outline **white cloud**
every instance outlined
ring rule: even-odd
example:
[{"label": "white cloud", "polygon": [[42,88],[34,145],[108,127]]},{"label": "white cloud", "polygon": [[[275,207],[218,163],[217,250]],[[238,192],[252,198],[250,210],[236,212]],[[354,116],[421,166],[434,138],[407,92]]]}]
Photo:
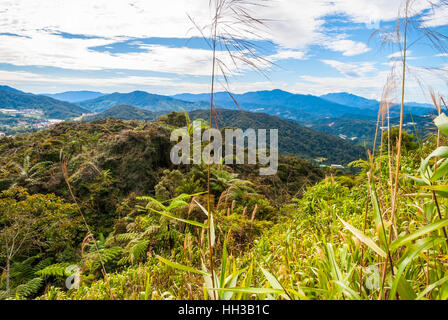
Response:
[{"label": "white cloud", "polygon": [[325,41],[325,42],[324,46],[334,51],[340,52],[345,56],[353,56],[368,52],[370,49],[365,43],[357,42],[351,40],[347,40],[343,39],[341,40],[335,40],[333,41],[329,40]]},{"label": "white cloud", "polygon": [[[206,52],[187,50],[166,50],[156,46],[152,52],[163,55],[157,58],[151,53],[108,54],[89,51],[89,47],[97,45],[109,45],[120,40],[150,37],[175,37],[182,38],[200,35],[186,16],[188,12],[199,25],[205,25],[210,18],[208,0],[171,0],[167,2],[158,2],[143,0],[116,1],[104,0],[47,0],[43,1],[27,0],[0,0],[0,8],[5,8],[0,16],[0,28],[1,32],[23,35],[29,38],[1,37],[0,54],[4,62],[20,65],[45,65],[56,64],[66,68],[80,69],[123,68],[140,68],[171,72],[202,73],[208,66],[198,67],[197,62],[207,58]],[[323,33],[322,29],[327,15],[338,13],[344,14],[355,22],[368,22],[372,19],[394,20],[401,0],[382,0],[378,1],[362,0],[274,0],[268,8],[258,8],[256,12],[257,16],[272,20],[263,36],[286,49],[296,49],[288,58],[301,59],[302,52],[313,44],[323,45],[346,56],[351,56],[367,52],[369,49],[366,44],[347,39],[329,40]],[[102,37],[99,39],[65,39],[53,32]],[[284,56],[287,52],[279,52],[278,57]]]},{"label": "white cloud", "polygon": [[433,10],[429,10],[431,11],[424,17],[423,22],[424,26],[431,27],[444,26],[448,25],[448,7],[446,6],[435,6]]},{"label": "white cloud", "polygon": [[372,72],[377,71],[374,66],[374,63],[370,62],[356,63],[344,63],[339,61],[333,60],[322,60],[322,62],[336,69],[341,73],[349,77],[360,77],[364,76],[368,73]]},{"label": "white cloud", "polygon": [[292,50],[280,50],[275,54],[267,57],[267,59],[273,61],[291,59],[299,60],[303,60],[307,58],[305,52]]}]

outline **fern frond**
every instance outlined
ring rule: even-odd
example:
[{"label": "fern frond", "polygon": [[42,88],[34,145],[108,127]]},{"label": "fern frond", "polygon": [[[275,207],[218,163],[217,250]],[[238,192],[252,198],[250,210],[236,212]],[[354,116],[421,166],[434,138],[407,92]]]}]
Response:
[{"label": "fern frond", "polygon": [[68,263],[57,263],[59,264],[54,264],[46,267],[43,269],[36,272],[36,275],[42,276],[43,277],[58,276],[62,277],[70,275],[66,273],[66,268],[72,264]]},{"label": "fern frond", "polygon": [[38,277],[31,280],[24,284],[20,285],[16,288],[16,295],[20,297],[21,298],[26,298],[34,294],[36,294],[41,287],[44,281],[42,277]]},{"label": "fern frond", "polygon": [[130,259],[131,263],[134,263],[134,261],[140,260],[143,258],[147,251],[149,244],[150,241],[148,240],[141,240],[136,243],[133,246],[130,251]]}]

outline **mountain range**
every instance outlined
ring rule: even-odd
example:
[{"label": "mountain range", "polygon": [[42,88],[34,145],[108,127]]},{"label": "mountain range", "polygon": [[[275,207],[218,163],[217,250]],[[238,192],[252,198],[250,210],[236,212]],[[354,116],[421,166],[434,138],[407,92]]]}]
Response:
[{"label": "mountain range", "polygon": [[[321,119],[339,117],[361,119],[376,119],[378,110],[380,104],[377,100],[372,100],[346,93],[336,93],[325,95],[320,97],[309,95],[295,94],[276,89],[278,90],[250,92],[243,94],[232,94],[232,96],[225,92],[217,92],[214,97],[215,103],[217,108],[234,109],[239,108],[243,110],[255,112],[262,112],[299,122],[304,123]],[[430,105],[414,103],[407,103],[405,106],[405,114],[423,115],[429,112]],[[205,102],[210,100],[210,94],[180,94],[172,96],[175,98],[193,102]],[[390,113],[392,117],[400,114],[400,107],[395,105],[390,108]],[[238,106],[236,106],[234,100],[238,101]]]},{"label": "mountain range", "polygon": [[[231,95],[225,92],[219,92],[214,95],[215,107],[220,109],[237,110],[266,114],[295,122],[305,127],[339,136],[360,144],[373,139],[372,133],[376,128],[377,110],[380,103],[376,100],[368,99],[348,93],[332,93],[321,96],[317,96],[296,94],[277,89],[278,90],[251,92]],[[165,96],[139,91],[124,93],[103,94],[99,92],[89,91],[69,91],[49,96],[26,93],[8,86],[0,86],[0,109],[40,109],[47,118],[68,120],[76,118],[86,113],[98,113],[83,118],[88,121],[111,117],[123,120],[131,120],[135,119],[152,121],[164,114],[174,111],[182,111],[205,110],[209,108],[210,94],[180,94],[172,96]],[[430,105],[417,103],[406,103],[405,108],[405,116],[409,117],[411,112],[419,129],[428,127],[427,118],[419,117],[434,112],[434,108],[430,109]],[[390,111],[391,120],[399,115],[400,106],[393,106]],[[82,100],[87,97],[94,99]],[[70,100],[72,103],[63,100]],[[52,98],[57,97],[62,100]]]}]

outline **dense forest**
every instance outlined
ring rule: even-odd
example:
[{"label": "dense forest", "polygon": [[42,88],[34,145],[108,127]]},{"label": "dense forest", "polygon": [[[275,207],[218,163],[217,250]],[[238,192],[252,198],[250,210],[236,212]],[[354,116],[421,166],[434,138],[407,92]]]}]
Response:
[{"label": "dense forest", "polygon": [[[1,160],[2,244],[18,234],[23,241],[19,247],[3,247],[7,254],[1,256],[2,264],[9,265],[9,285],[4,277],[1,283],[2,297],[13,296],[28,298],[44,293],[50,286],[61,286],[66,276],[65,268],[70,265],[82,265],[84,275],[93,281],[101,274],[99,262],[111,259],[105,266],[107,272],[122,271],[141,262],[150,261],[148,254],[171,254],[182,251],[180,243],[186,241],[185,232],[190,230],[185,223],[152,216],[145,208],[149,198],[165,203],[177,198],[171,212],[179,217],[184,217],[186,208],[190,219],[201,219],[200,210],[188,207],[193,193],[198,201],[204,197],[200,195],[206,190],[206,167],[174,168],[169,159],[170,142],[169,133],[174,127],[166,122],[123,121],[107,119],[90,122],[59,124],[45,131],[0,140]],[[278,218],[276,212],[283,202],[303,193],[307,185],[311,186],[323,178],[324,172],[309,162],[290,156],[281,156],[278,175],[271,177],[257,177],[255,168],[222,166],[212,169],[212,182],[216,208],[224,209],[222,232],[235,231],[235,246],[244,248],[269,225]],[[99,257],[92,241],[98,242],[101,252]],[[27,216],[16,220],[26,210]],[[93,240],[93,234],[100,235],[100,239]],[[8,258],[8,252],[14,252],[14,256]]]}]

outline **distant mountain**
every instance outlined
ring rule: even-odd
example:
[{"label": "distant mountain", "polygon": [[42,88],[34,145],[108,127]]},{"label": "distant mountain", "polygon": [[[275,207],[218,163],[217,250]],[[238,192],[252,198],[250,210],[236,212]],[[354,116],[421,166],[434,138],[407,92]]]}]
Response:
[{"label": "distant mountain", "polygon": [[0,85],[0,91],[5,91],[9,92],[18,93],[24,94],[25,93],[21,91],[16,89],[9,86]]},{"label": "distant mountain", "polygon": [[61,93],[53,94],[41,94],[55,99],[72,103],[74,103],[97,98],[105,95],[106,94],[100,92],[86,91],[70,91]]},{"label": "distant mountain", "polygon": [[101,113],[91,116],[84,117],[83,120],[87,121],[91,121],[108,118],[112,117],[119,120],[135,120],[150,121],[154,121],[158,119],[164,112],[154,112],[131,106],[123,105],[120,106],[116,106]]},{"label": "distant mountain", "polygon": [[206,107],[204,103],[190,102],[176,99],[171,97],[153,94],[141,91],[136,91],[124,94],[122,93],[115,93],[103,96],[98,98],[85,101],[78,103],[79,105],[88,109],[94,112],[101,112],[116,106],[119,105],[128,105],[141,108],[150,111],[181,111],[182,109],[189,110],[197,109]]},{"label": "distant mountain", "polygon": [[[332,102],[348,106],[362,109],[373,110],[378,111],[379,105],[380,107],[380,102],[376,100],[367,99],[359,96],[344,92],[340,93],[335,93],[327,94],[320,97],[326,100]],[[426,104],[413,102],[409,102],[405,104],[405,108],[404,110],[406,114],[411,113],[415,115],[423,115],[428,113],[434,108],[431,104]],[[401,106],[397,104],[390,107],[390,112],[392,117],[399,115]]]},{"label": "distant mountain", "polygon": [[[294,154],[306,159],[314,159],[322,157],[328,159],[327,163],[332,164],[346,164],[352,161],[365,157],[365,150],[361,147],[335,136],[304,127],[294,122],[281,119],[277,117],[261,113],[252,113],[242,111],[217,109],[217,120],[219,128],[228,127],[236,127],[244,130],[248,128],[259,129],[278,129],[279,139],[279,151],[284,154]],[[197,110],[188,113],[192,119],[208,119],[208,111],[204,110]]]},{"label": "distant mountain", "polygon": [[[243,110],[254,112],[261,112],[277,116],[282,118],[299,122],[310,120],[315,120],[328,117],[337,117],[348,114],[362,116],[369,116],[374,117],[377,111],[371,110],[364,110],[360,108],[338,104],[312,95],[307,95],[295,94],[280,90],[273,90],[271,91],[264,91],[250,92],[243,94],[232,94],[233,98],[238,102],[238,108],[235,104],[232,98],[228,93],[220,92],[215,94],[215,104],[217,108],[234,109],[239,108]],[[182,99],[193,102],[205,102],[210,100],[210,94],[200,94],[196,95],[190,94],[180,94],[172,97]]]},{"label": "distant mountain", "polygon": [[[375,120],[352,119],[338,118],[332,118],[330,119],[324,119],[316,123],[312,123],[306,124],[309,128],[342,137],[347,140],[362,145],[372,146],[373,144],[378,122]],[[404,129],[407,132],[422,139],[426,138],[427,136],[436,132],[436,128],[433,121],[435,117],[435,113],[428,113],[427,115],[421,116],[406,114],[403,119]],[[399,117],[390,118],[390,127],[399,126],[400,121]],[[387,123],[384,124],[384,128],[381,128],[383,124],[380,124],[378,137],[380,140],[382,129],[387,128]]]},{"label": "distant mountain", "polygon": [[9,87],[5,90],[0,89],[0,108],[21,110],[26,109],[37,109],[42,111],[47,118],[60,119],[65,120],[81,116],[84,113],[89,112],[86,110],[76,105],[54,99],[49,97],[24,93]]},{"label": "distant mountain", "polygon": [[434,105],[430,104],[423,103],[411,102],[406,103],[406,104],[408,107],[419,108],[435,109]]},{"label": "distant mountain", "polygon": [[380,103],[376,100],[367,99],[359,96],[348,93],[343,92],[341,93],[330,93],[319,97],[325,100],[343,105],[355,107],[362,109],[374,109],[378,110]]}]

